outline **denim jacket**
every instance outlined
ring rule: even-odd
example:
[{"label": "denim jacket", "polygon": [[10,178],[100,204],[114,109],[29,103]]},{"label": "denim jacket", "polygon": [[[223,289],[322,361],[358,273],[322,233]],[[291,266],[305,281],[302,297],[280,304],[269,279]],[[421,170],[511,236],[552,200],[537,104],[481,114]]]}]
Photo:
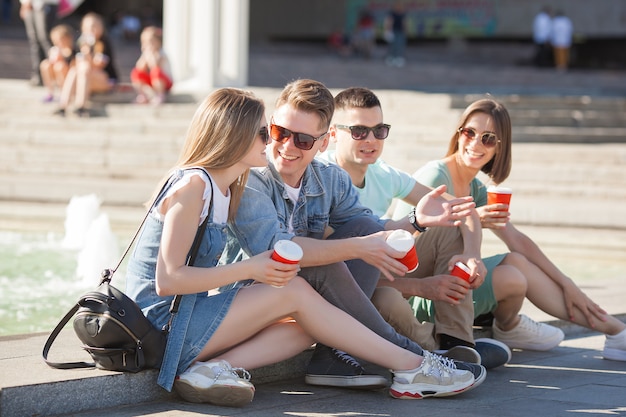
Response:
[{"label": "denim jacket", "polygon": [[[368,216],[383,225],[387,222],[372,214],[371,210],[360,204],[357,191],[353,188],[349,175],[339,166],[325,161],[313,160],[307,168],[302,178],[300,194],[295,206],[289,198],[282,179],[271,163],[265,168],[251,170],[247,185],[238,209],[235,224],[228,226],[232,234],[229,238],[229,246],[239,245],[248,256],[252,256],[272,248],[275,242],[282,239],[290,239],[295,236],[308,237],[322,239],[327,225],[335,229],[347,222],[361,216]],[[288,222],[293,212],[293,233],[288,232]],[[229,247],[228,260],[232,261],[236,251]]]}]

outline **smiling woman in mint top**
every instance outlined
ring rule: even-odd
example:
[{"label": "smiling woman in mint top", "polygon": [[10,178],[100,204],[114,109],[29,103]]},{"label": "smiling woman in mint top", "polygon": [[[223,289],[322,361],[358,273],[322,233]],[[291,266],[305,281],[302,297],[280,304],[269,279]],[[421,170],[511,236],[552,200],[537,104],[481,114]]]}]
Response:
[{"label": "smiling woman in mint top", "polygon": [[[489,97],[472,102],[465,110],[451,138],[445,158],[429,162],[412,176],[421,183],[434,187],[446,184],[448,192],[458,197],[470,195],[474,197],[483,228],[491,229],[509,248],[510,252],[483,259],[489,272],[483,285],[473,292],[475,316],[491,312],[495,318],[493,325],[493,337],[513,348],[533,350],[548,350],[558,345],[564,336],[560,329],[543,323],[538,323],[519,313],[525,297],[548,314],[603,333],[607,336],[603,353],[605,359],[626,361],[626,325],[607,313],[587,296],[545,255],[534,241],[515,227],[510,221],[508,204],[487,204],[486,186],[476,176],[481,171],[488,175],[492,183],[500,184],[508,177],[512,163],[512,138],[510,117],[506,107]],[[413,299],[414,307],[418,316],[430,316],[432,309],[425,300]],[[399,203],[393,217],[402,217],[411,208]]]}]

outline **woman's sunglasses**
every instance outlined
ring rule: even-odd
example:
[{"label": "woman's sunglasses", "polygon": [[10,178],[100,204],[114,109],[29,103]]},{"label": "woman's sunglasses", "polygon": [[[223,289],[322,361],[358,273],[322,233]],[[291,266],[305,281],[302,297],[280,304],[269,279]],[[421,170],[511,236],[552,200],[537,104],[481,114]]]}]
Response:
[{"label": "woman's sunglasses", "polygon": [[268,129],[265,125],[264,127],[261,128],[259,132],[259,136],[260,136],[262,141],[265,145],[269,144],[270,140]]},{"label": "woman's sunglasses", "polygon": [[496,146],[496,144],[500,142],[497,137],[494,133],[486,132],[483,133],[479,136],[477,132],[474,129],[461,127],[457,131],[470,140],[475,140],[478,136],[484,146],[490,148]]},{"label": "woman's sunglasses", "polygon": [[336,124],[335,126],[339,129],[349,129],[351,134],[352,139],[357,140],[362,140],[366,139],[371,131],[376,139],[383,140],[387,138],[390,129],[390,125],[386,124],[380,124],[376,126],[372,127],[363,126],[361,125],[351,126]]},{"label": "woman's sunglasses", "polygon": [[294,132],[281,126],[276,125],[272,123],[270,125],[270,129],[269,134],[273,140],[284,144],[289,138],[293,136],[293,141],[295,146],[300,149],[305,150],[310,150],[313,146],[316,141],[324,138],[327,134],[327,132],[318,137],[314,137],[310,135],[298,132]]}]

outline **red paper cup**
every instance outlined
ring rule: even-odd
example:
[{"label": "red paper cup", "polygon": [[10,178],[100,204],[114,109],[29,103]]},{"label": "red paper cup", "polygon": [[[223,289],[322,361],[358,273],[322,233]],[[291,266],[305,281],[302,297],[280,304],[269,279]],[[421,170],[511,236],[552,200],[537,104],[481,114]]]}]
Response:
[{"label": "red paper cup", "polygon": [[[495,204],[505,204],[510,205],[511,195],[512,197],[512,189],[507,187],[494,186],[490,186],[487,190],[488,201],[487,202],[488,205]],[[504,223],[497,223],[498,225],[503,226],[506,224]]]},{"label": "red paper cup", "polygon": [[287,264],[295,264],[299,263],[302,258],[303,254],[302,248],[296,243],[289,240],[280,240],[275,243],[274,247],[274,251],[271,256],[272,259],[279,262]]},{"label": "red paper cup", "polygon": [[464,264],[460,262],[456,262],[452,271],[451,270],[451,275],[461,278],[469,283],[470,273],[470,269]]},{"label": "red paper cup", "polygon": [[396,230],[390,234],[386,240],[388,245],[398,251],[404,252],[406,254],[401,258],[396,258],[409,269],[408,272],[412,272],[416,270],[418,266],[418,258],[414,243],[413,236],[408,231],[402,230]]},{"label": "red paper cup", "polygon": [[[302,248],[296,243],[289,240],[280,240],[275,243],[273,252],[271,258],[276,261],[287,264],[295,264],[299,263],[303,255]],[[282,286],[272,285],[273,287],[278,288],[282,288]]]},{"label": "red paper cup", "polygon": [[491,186],[487,188],[488,198],[487,204],[491,205],[492,204],[510,204],[512,193],[512,189],[507,187]]},{"label": "red paper cup", "polygon": [[[470,269],[464,264],[460,262],[456,262],[451,272],[451,275],[458,277],[464,280],[469,283],[470,273]],[[459,299],[455,298],[453,299],[459,301],[457,300]]]}]

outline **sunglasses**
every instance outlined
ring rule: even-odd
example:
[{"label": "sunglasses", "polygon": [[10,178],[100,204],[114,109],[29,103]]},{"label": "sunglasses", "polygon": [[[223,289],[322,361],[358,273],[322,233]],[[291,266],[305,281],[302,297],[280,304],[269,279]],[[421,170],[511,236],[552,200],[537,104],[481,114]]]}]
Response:
[{"label": "sunglasses", "polygon": [[287,142],[290,137],[293,137],[293,141],[295,146],[300,149],[305,150],[311,150],[315,142],[323,138],[328,134],[327,132],[318,137],[314,137],[310,135],[298,132],[294,132],[281,126],[276,125],[272,123],[270,125],[270,129],[269,133],[272,139],[283,144]]},{"label": "sunglasses", "polygon": [[263,126],[259,131],[259,133],[258,133],[261,138],[262,142],[266,145],[269,144],[270,140],[268,129],[265,125],[264,128]]},{"label": "sunglasses", "polygon": [[490,148],[496,146],[496,144],[500,142],[497,137],[494,133],[486,132],[483,133],[479,136],[475,130],[471,128],[465,128],[463,127],[458,129],[459,134],[460,133],[470,140],[473,140],[479,137],[481,141],[484,146]]},{"label": "sunglasses", "polygon": [[335,126],[339,129],[349,129],[351,134],[352,139],[357,140],[362,140],[366,139],[371,131],[376,139],[383,140],[387,138],[390,129],[390,125],[386,124],[380,124],[376,126],[372,127],[363,126],[361,125],[351,126],[336,124]]}]

